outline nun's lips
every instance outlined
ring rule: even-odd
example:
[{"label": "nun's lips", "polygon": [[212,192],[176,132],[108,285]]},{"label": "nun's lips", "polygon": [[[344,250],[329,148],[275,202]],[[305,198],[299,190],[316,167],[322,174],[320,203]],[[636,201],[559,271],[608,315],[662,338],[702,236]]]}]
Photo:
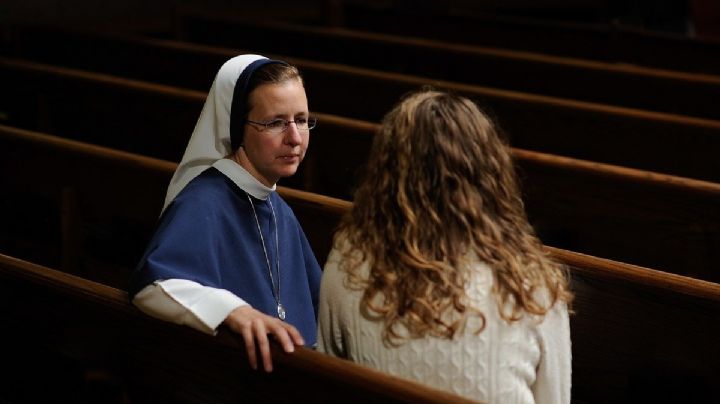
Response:
[{"label": "nun's lips", "polygon": [[289,154],[285,155],[277,156],[279,157],[277,158],[285,162],[292,162],[296,160],[299,160],[300,156],[299,154]]}]

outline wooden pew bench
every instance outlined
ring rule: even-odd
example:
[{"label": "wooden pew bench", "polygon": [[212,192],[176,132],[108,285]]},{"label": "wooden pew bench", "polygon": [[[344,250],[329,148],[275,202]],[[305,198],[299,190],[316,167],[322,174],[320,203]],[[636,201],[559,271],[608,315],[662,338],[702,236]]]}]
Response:
[{"label": "wooden pew bench", "polygon": [[[719,279],[714,263],[719,251],[718,185],[608,166],[518,149],[513,149],[522,173],[528,213],[540,235],[548,244],[617,260],[712,280]],[[21,100],[8,97],[4,104],[11,108],[10,121],[19,126],[53,132],[68,137],[174,161],[179,161],[204,99],[204,93],[71,70],[23,64],[30,69],[25,78],[28,88],[37,85],[37,93],[26,88]],[[313,132],[310,150],[298,176],[280,183],[293,187],[350,200],[358,169],[364,162],[376,125],[327,115],[320,115],[321,123]],[[85,111],[80,120],[76,111]],[[352,153],[338,153],[339,150],[352,150]]]},{"label": "wooden pew bench", "polygon": [[659,402],[711,402],[718,397],[714,387],[720,370],[720,347],[717,343],[720,333],[720,285],[616,262],[550,248],[555,257],[569,266],[572,276],[572,288],[576,296],[573,306],[575,313],[571,318],[571,330],[573,349],[573,398],[580,402],[616,403]]},{"label": "wooden pew bench", "polygon": [[[718,148],[720,121],[537,95],[367,69],[274,55],[298,66],[302,70],[307,83],[308,96],[313,110],[376,122],[407,92],[430,86],[469,96],[495,116],[515,147],[695,178],[716,181],[720,180],[720,164],[713,151]],[[209,47],[156,39],[85,35],[77,34],[72,41],[64,41],[54,46],[34,47],[26,51],[22,57],[34,57],[51,63],[89,69],[207,92],[218,67],[228,58],[245,51]],[[7,72],[10,83],[23,81]],[[39,54],[41,49],[47,49],[48,53]],[[9,59],[1,64],[9,67]]]},{"label": "wooden pew bench", "polygon": [[[402,73],[463,83],[656,111],[716,119],[720,118],[720,111],[715,106],[720,96],[720,76],[675,71],[582,59],[577,59],[503,49],[482,47],[435,40],[320,26],[294,24],[194,11],[188,12],[180,11],[177,19],[176,38],[183,41],[234,48],[249,49],[262,53],[280,54],[307,59]],[[32,50],[45,49],[49,37],[58,42],[57,29],[34,26],[30,27],[18,27],[17,35],[22,47]]]},{"label": "wooden pew bench", "polygon": [[690,37],[683,35],[651,31],[613,24],[589,24],[553,21],[459,10],[442,15],[438,13],[423,13],[418,10],[403,11],[355,2],[351,4],[340,2],[342,9],[341,26],[361,30],[437,39],[453,42],[527,51],[587,59],[691,72],[720,74],[720,60],[716,57],[720,52],[720,41],[714,38]]},{"label": "wooden pew bench", "polygon": [[302,347],[290,356],[273,344],[274,372],[268,374],[250,369],[242,342],[224,327],[216,338],[190,329],[150,318],[132,306],[125,291],[35,264],[0,254],[0,310],[5,328],[0,343],[5,368],[10,371],[0,395],[0,400],[14,402],[107,402],[112,399],[116,402],[150,403],[165,402],[201,403],[268,402],[289,403],[298,401],[323,403],[336,402],[383,402],[430,403],[471,402],[458,396],[385,374]]}]

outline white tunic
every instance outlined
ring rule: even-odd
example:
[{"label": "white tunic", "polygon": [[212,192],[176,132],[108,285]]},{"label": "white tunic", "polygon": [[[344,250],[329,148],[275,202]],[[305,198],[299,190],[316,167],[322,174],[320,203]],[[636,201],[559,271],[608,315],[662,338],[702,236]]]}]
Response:
[{"label": "white tunic", "polygon": [[[320,291],[318,346],[320,351],[348,359],[397,376],[410,379],[475,400],[491,403],[569,403],[571,386],[571,348],[568,312],[564,304],[558,304],[541,320],[528,318],[516,323],[509,324],[500,318],[494,296],[491,292],[493,281],[491,270],[485,264],[478,262],[472,263],[475,275],[468,288],[468,293],[475,306],[484,313],[487,321],[485,329],[477,336],[473,332],[479,323],[476,317],[470,317],[465,333],[451,340],[428,337],[407,341],[398,347],[385,346],[382,340],[383,323],[368,320],[360,314],[361,291],[348,289],[345,284],[346,274],[338,269],[338,262],[342,255],[333,249],[324,270]],[[368,273],[367,263],[361,271]]]}]

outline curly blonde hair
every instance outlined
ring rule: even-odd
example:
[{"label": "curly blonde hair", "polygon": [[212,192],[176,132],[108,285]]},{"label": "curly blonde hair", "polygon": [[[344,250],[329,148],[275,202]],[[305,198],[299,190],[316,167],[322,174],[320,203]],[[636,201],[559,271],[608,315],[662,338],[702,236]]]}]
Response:
[{"label": "curly blonde hair", "polygon": [[[353,208],[342,218],[335,247],[346,246],[340,268],[347,272],[350,285],[362,291],[363,314],[385,322],[383,337],[386,343],[396,344],[404,339],[430,335],[450,339],[463,328],[469,315],[478,315],[481,320],[478,333],[484,329],[485,315],[469,304],[466,288],[471,268],[462,262],[473,253],[492,269],[494,280],[493,293],[497,301],[501,317],[510,322],[519,320],[524,314],[543,315],[559,300],[569,303],[572,297],[568,285],[566,269],[550,259],[527,221],[509,148],[500,137],[490,119],[468,99],[444,92],[424,91],[409,95],[384,117],[381,128],[375,137],[364,177],[355,193]],[[358,270],[363,262],[369,263],[369,276]]]}]

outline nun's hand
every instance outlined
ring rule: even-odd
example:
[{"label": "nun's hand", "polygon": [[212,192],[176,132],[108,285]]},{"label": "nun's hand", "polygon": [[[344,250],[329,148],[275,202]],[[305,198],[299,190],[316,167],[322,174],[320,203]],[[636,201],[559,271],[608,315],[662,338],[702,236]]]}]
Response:
[{"label": "nun's hand", "polygon": [[244,305],[233,310],[225,320],[225,324],[232,330],[241,335],[244,341],[251,367],[257,371],[258,365],[256,343],[260,351],[264,370],[268,372],[272,372],[272,363],[268,338],[268,334],[273,335],[280,344],[285,352],[289,353],[294,352],[295,345],[305,345],[302,337],[295,327],[276,318],[269,316],[254,309],[248,305]]}]

